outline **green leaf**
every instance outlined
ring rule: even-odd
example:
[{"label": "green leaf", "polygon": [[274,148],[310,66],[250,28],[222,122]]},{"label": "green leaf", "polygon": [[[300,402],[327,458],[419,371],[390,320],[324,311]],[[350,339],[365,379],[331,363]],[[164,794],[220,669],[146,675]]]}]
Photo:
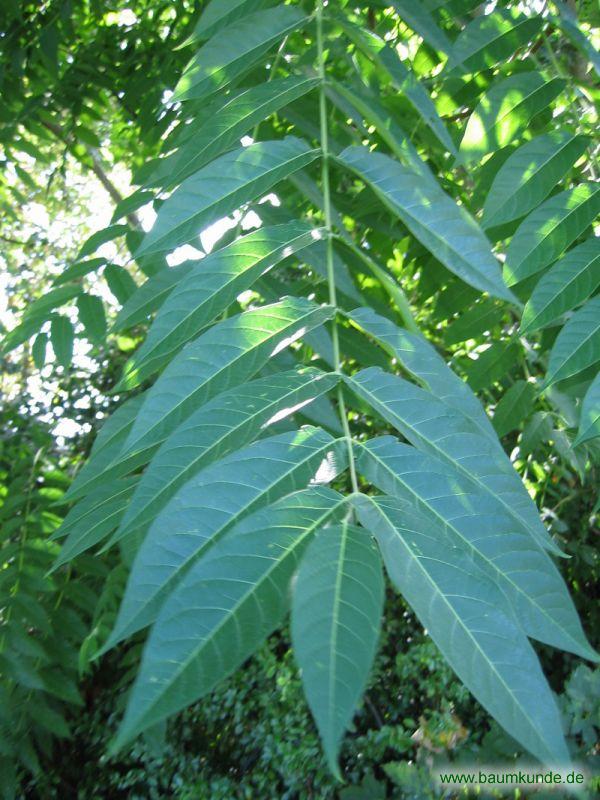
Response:
[{"label": "green leaf", "polygon": [[411,606],[457,675],[481,703],[507,731],[545,764],[569,764],[569,754],[563,737],[560,715],[534,652],[520,628],[502,611],[503,599],[501,592],[475,565],[469,555],[449,542],[443,528],[434,526],[415,509],[390,498],[365,498],[357,503],[360,520],[376,536],[390,577]]},{"label": "green leaf", "polygon": [[318,83],[318,79],[305,77],[289,77],[275,80],[243,90],[219,108],[217,113],[207,119],[201,118],[200,125],[194,122],[183,127],[182,134],[185,138],[180,148],[166,158],[158,160],[150,176],[144,180],[144,185],[151,186],[173,187],[226,151],[239,145],[239,140],[255,126],[285,106],[290,104],[312,90]]},{"label": "green leaf", "polygon": [[437,182],[429,168],[421,158],[405,132],[396,123],[387,109],[381,105],[373,93],[367,93],[364,87],[359,87],[355,85],[348,87],[340,83],[333,83],[334,89],[356,108],[365,119],[376,127],[379,134],[396,157],[426,180],[430,182]]},{"label": "green leaf", "polygon": [[198,51],[187,66],[174,91],[172,101],[197,100],[220,91],[233,81],[241,79],[246,71],[252,68],[271,47],[290,33],[302,27],[307,19],[297,7],[281,5],[275,8],[259,11],[229,25],[226,30],[220,31],[202,47]]},{"label": "green leaf", "polygon": [[207,39],[219,31],[228,27],[230,23],[253,12],[272,4],[269,0],[212,0],[203,11],[199,21],[192,35],[188,41]]},{"label": "green leaf", "polygon": [[63,305],[81,294],[81,286],[71,284],[52,289],[29,304],[24,313],[21,322],[5,336],[2,346],[3,353],[7,353],[22,344],[40,329],[44,322],[51,318],[53,310]]},{"label": "green leaf", "polygon": [[545,327],[555,322],[566,312],[571,310],[589,297],[600,286],[600,238],[592,237],[568,252],[545,273],[536,286],[524,309],[520,329],[522,333],[529,333]]},{"label": "green leaf", "polygon": [[97,250],[102,245],[119,237],[127,234],[130,230],[129,226],[125,224],[113,224],[91,235],[82,246],[77,255],[77,261],[79,261]]},{"label": "green leaf", "polygon": [[557,382],[575,375],[600,361],[600,295],[596,295],[574,314],[560,332],[551,350],[546,378],[544,384],[545,389]]},{"label": "green leaf", "polygon": [[453,46],[443,30],[437,26],[432,16],[422,3],[411,0],[391,0],[391,4],[401,18],[414,32],[419,34],[425,42],[437,50],[448,55],[451,62],[453,59]]},{"label": "green leaf", "polygon": [[508,157],[495,176],[486,198],[483,210],[482,223],[484,229],[500,225],[519,218],[536,208],[565,176],[574,164],[585,151],[589,143],[589,139],[580,135],[574,135],[567,131],[558,130],[544,134],[523,145]]},{"label": "green leaf", "polygon": [[191,415],[165,442],[157,452],[143,476],[113,542],[135,529],[145,528],[181,486],[202,468],[232,451],[249,443],[272,422],[286,417],[335,386],[339,380],[336,375],[323,373],[316,369],[308,368],[301,372],[283,372],[255,380],[218,395]]},{"label": "green leaf", "polygon": [[454,41],[450,54],[454,62],[459,63],[462,73],[475,73],[488,69],[509,58],[519,48],[524,45],[540,33],[543,21],[540,15],[527,16],[509,7],[509,9],[495,9],[491,13],[482,15],[469,22]]},{"label": "green leaf", "polygon": [[113,461],[118,457],[133,425],[134,420],[138,413],[144,400],[144,395],[139,395],[128,400],[116,409],[112,415],[103,424],[94,442],[89,458],[75,478],[62,499],[66,502],[78,499],[91,491],[98,485],[102,485],[108,477],[119,477],[112,470]]},{"label": "green leaf", "polygon": [[133,213],[145,205],[151,203],[154,199],[154,193],[148,192],[138,189],[134,193],[120,201],[116,206],[110,223],[114,223],[123,217]]},{"label": "green leaf", "polygon": [[340,16],[335,19],[355,44],[381,70],[389,75],[393,87],[407,98],[425,123],[431,130],[446,150],[455,154],[456,148],[443,122],[437,112],[435,105],[421,83],[414,74],[400,59],[396,51],[386,44],[384,40],[372,32],[350,23]]},{"label": "green leaf", "polygon": [[573,446],[577,446],[589,440],[600,436],[600,372],[594,379],[586,393],[583,400],[577,437],[573,443]]},{"label": "green leaf", "polygon": [[574,11],[567,3],[554,0],[553,4],[559,12],[558,17],[551,17],[571,40],[579,50],[593,66],[596,72],[600,77],[600,55],[593,43],[590,36],[583,31],[578,23],[577,16]]},{"label": "green leaf", "polygon": [[264,439],[234,453],[207,467],[186,483],[156,517],[136,556],[115,626],[104,650],[154,622],[163,603],[192,565],[203,554],[231,527],[249,513],[307,485],[315,476],[324,461],[329,463],[328,475],[332,476],[344,466],[345,440],[336,440],[318,428],[309,428]]},{"label": "green leaf", "polygon": [[519,448],[522,456],[526,456],[534,451],[545,441],[551,437],[553,429],[551,415],[547,412],[543,411],[539,411],[534,413],[524,428],[519,444]]},{"label": "green leaf", "polygon": [[505,279],[509,285],[513,285],[539,272],[564,252],[574,240],[586,230],[600,212],[600,185],[589,183],[584,183],[549,198],[523,221],[514,235],[507,250],[504,269]]},{"label": "green leaf", "polygon": [[100,257],[90,259],[76,262],[66,269],[59,275],[54,278],[53,283],[54,286],[59,286],[69,281],[78,279],[87,275],[91,272],[95,271],[107,263],[106,258]]},{"label": "green leaf", "polygon": [[456,319],[452,320],[444,332],[443,337],[445,345],[450,346],[478,337],[491,330],[500,323],[504,316],[503,309],[499,308],[495,301],[484,299],[467,310]]},{"label": "green leaf", "polygon": [[129,388],[139,384],[170,361],[186,342],[194,338],[244,291],[252,286],[258,278],[282,260],[313,243],[323,235],[323,230],[314,228],[304,223],[296,222],[256,230],[198,261],[195,268],[182,278],[162,306],[143,344],[124,368],[123,382]]},{"label": "green leaf", "polygon": [[72,323],[65,317],[61,316],[57,316],[52,319],[50,334],[50,339],[57,363],[66,368],[70,368],[72,361],[74,338],[74,331]]},{"label": "green leaf", "polygon": [[97,544],[109,535],[118,525],[133,494],[138,477],[123,480],[118,479],[106,484],[95,492],[88,495],[83,499],[69,512],[62,525],[54,535],[66,536],[62,549],[54,564],[54,570]]},{"label": "green leaf", "polygon": [[108,264],[104,270],[103,275],[111,292],[115,297],[119,303],[124,304],[132,297],[137,290],[137,285],[134,280],[126,269],[116,264]]},{"label": "green leaf", "polygon": [[226,534],[193,567],[165,604],[149,636],[139,673],[131,695],[126,714],[112,749],[116,751],[144,729],[205,695],[219,682],[243,663],[280,623],[287,609],[289,584],[300,557],[314,533],[343,507],[345,500],[341,495],[323,487],[315,487],[294,493],[249,516]]},{"label": "green leaf", "polygon": [[332,317],[332,310],[328,307],[320,307],[304,299],[289,298],[278,303],[246,312],[221,322],[202,335],[176,356],[156,382],[146,393],[144,402],[134,422],[121,456],[161,443],[190,414],[221,391],[243,383],[257,373],[277,348],[285,346]]},{"label": "green leaf", "polygon": [[366,531],[344,522],[338,525],[322,529],[312,541],[303,557],[294,585],[292,599],[291,630],[294,653],[301,671],[304,690],[321,737],[329,765],[333,773],[340,777],[337,761],[340,743],[364,691],[377,647],[383,609],[384,583],[380,556],[372,540]]},{"label": "green leaf", "polygon": [[77,303],[79,319],[83,326],[87,337],[90,341],[96,344],[100,344],[104,343],[106,336],[106,319],[103,302],[101,298],[95,295],[83,294],[78,299]]},{"label": "green leaf", "polygon": [[559,79],[546,80],[537,72],[528,72],[513,75],[493,85],[480,101],[469,120],[460,147],[456,164],[468,164],[475,161],[480,161],[484,156],[510,144],[526,129],[534,116],[548,107],[564,88],[565,82]]},{"label": "green leaf", "polygon": [[488,348],[477,354],[477,358],[465,358],[462,364],[470,387],[475,391],[480,391],[501,380],[512,369],[519,358],[520,350],[518,343],[509,341],[496,340]]},{"label": "green leaf", "polygon": [[496,406],[492,422],[498,436],[504,436],[519,427],[522,421],[526,419],[532,412],[536,396],[535,386],[531,383],[524,380],[517,380],[503,396]]},{"label": "green leaf", "polygon": [[369,151],[361,147],[349,147],[340,154],[339,161],[357,174],[370,185],[385,205],[400,218],[418,240],[434,254],[438,260],[467,283],[494,296],[515,302],[513,295],[503,284],[498,263],[491,251],[490,244],[473,219],[463,207],[459,206],[439,188],[425,182],[419,175],[387,156]]},{"label": "green leaf", "polygon": [[147,280],[127,299],[116,318],[111,328],[113,332],[123,330],[145,322],[150,314],[159,309],[174,288],[192,269],[199,262],[195,260],[189,260],[177,265],[161,271]]},{"label": "green leaf", "polygon": [[435,396],[445,403],[471,420],[485,436],[496,442],[496,434],[480,402],[465,382],[452,371],[433,346],[422,337],[415,335],[380,316],[369,308],[361,308],[353,311],[348,315],[350,319],[378,341],[392,357],[397,358],[404,368]]},{"label": "green leaf", "polygon": [[482,491],[450,466],[389,436],[372,439],[356,447],[358,468],[367,479],[387,494],[416,507],[433,528],[441,527],[454,541],[454,545],[470,552],[477,565],[504,593],[506,600],[503,607],[507,614],[515,614],[527,635],[595,661],[597,656],[587,642],[566,586],[547,553],[542,551],[527,531],[515,529],[514,521],[494,498]]},{"label": "green leaf", "polygon": [[247,202],[265,194],[278,182],[315,160],[319,152],[294,137],[288,137],[279,141],[258,142],[247,147],[243,147],[221,156],[185,180],[160,208],[154,226],[144,239],[136,255],[172,250],[191,241],[206,227],[235,210]]},{"label": "green leaf", "polygon": [[48,339],[48,335],[45,333],[39,333],[36,337],[33,343],[31,351],[33,360],[35,365],[38,370],[40,370],[45,366]]},{"label": "green leaf", "polygon": [[450,465],[466,478],[474,482],[479,490],[489,496],[491,502],[499,503],[519,530],[526,530],[540,546],[559,552],[539,518],[539,514],[526,489],[498,441],[481,434],[479,428],[465,416],[427,392],[396,376],[388,374],[377,368],[368,368],[344,379],[349,387],[416,446]]}]

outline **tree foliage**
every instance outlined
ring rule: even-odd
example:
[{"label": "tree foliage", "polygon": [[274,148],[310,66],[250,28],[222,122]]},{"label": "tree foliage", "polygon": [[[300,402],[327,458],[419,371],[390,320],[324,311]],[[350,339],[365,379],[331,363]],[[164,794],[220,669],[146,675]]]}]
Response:
[{"label": "tree foliage", "polygon": [[[563,475],[589,486],[598,457],[599,263],[593,224],[600,207],[593,146],[596,56],[568,8],[554,2],[542,13],[512,2],[484,12],[473,3],[212,2],[197,15],[182,4],[168,11],[141,4],[118,47],[77,28],[87,58],[114,56],[109,93],[51,56],[50,34],[68,36],[73,20],[44,21],[44,37],[22,67],[23,86],[5,101],[21,127],[6,131],[6,148],[48,131],[96,174],[104,175],[81,115],[111,103],[113,155],[134,169],[135,192],[118,202],[110,226],[90,236],[4,339],[4,353],[28,344],[39,368],[50,340],[56,363],[67,370],[79,336],[101,348],[120,335],[137,344],[113,390],[119,401],[63,499],[72,504],[55,536],[63,542],[52,575],[63,575],[89,551],[117,553],[128,579],[111,633],[86,641],[85,660],[99,657],[125,640],[147,637],[113,752],[202,697],[242,665],[291,614],[291,638],[303,685],[331,771],[339,775],[338,751],[367,684],[380,634],[385,574],[410,605],[459,679],[509,734],[542,763],[555,764],[570,760],[556,703],[531,640],[596,661],[560,571],[566,543],[547,524],[516,467],[535,470],[534,452],[551,443]],[[144,62],[132,66],[145,33],[160,39],[151,52],[161,79],[142,93]],[[96,250],[114,240],[127,242],[128,262],[107,264]],[[234,222],[211,249],[201,250],[198,236],[227,216]],[[108,322],[95,286],[103,278],[118,302],[118,314]],[[52,108],[42,99],[43,76],[55,68]],[[174,252],[192,243],[199,256],[171,267]],[[144,233],[135,212],[151,204],[156,216]],[[68,129],[48,118],[76,108]],[[67,93],[75,85],[87,112]],[[13,36],[24,36],[15,15]]]}]

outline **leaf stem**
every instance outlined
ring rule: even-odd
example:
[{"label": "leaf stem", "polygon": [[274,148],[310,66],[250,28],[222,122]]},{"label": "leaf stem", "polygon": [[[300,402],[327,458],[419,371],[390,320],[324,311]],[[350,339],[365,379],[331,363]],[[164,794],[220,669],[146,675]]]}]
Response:
[{"label": "leaf stem", "polygon": [[[322,185],[325,226],[327,231],[326,250],[326,263],[329,294],[329,301],[337,315],[337,300],[334,269],[332,229],[332,214],[329,175],[329,146],[325,89],[325,61],[323,45],[323,0],[317,0],[316,11],[317,44],[318,60],[318,72],[320,80],[319,99],[320,125],[320,131],[322,155]],[[347,444],[350,474],[353,492],[359,491],[350,429],[341,384],[336,392],[341,423]],[[339,338],[336,317],[332,324],[332,340],[335,370],[340,373],[341,365]]]}]

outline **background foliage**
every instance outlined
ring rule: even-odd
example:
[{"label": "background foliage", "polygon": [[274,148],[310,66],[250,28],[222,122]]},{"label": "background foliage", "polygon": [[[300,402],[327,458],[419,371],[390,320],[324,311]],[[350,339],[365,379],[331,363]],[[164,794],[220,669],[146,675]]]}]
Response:
[{"label": "background foliage", "polygon": [[[127,317],[121,309],[143,281],[160,275],[167,263],[161,253],[131,259],[140,243],[147,188],[119,206],[128,192],[160,172],[159,152],[170,152],[171,125],[188,114],[167,102],[194,49],[183,45],[201,17],[202,3],[90,3],[6,4],[2,11],[2,226],[4,282],[9,300],[2,419],[1,749],[2,785],[5,796],[242,797],[435,797],[426,768],[436,759],[493,761],[518,757],[520,747],[502,733],[453,675],[402,599],[387,589],[381,648],[362,704],[340,755],[347,788],[340,789],[325,764],[284,628],[239,672],[202,701],[112,758],[105,756],[139,661],[142,639],[90,661],[113,627],[131,563],[131,546],[77,557],[49,574],[60,548],[52,536],[69,508],[58,501],[89,452],[99,421],[123,400],[113,390],[132,351],[146,338],[153,301]],[[529,21],[514,25],[518,4],[499,4],[490,18],[508,31],[496,46],[484,47],[469,79],[439,70],[442,49],[467,38],[460,31],[481,19],[482,7],[460,3],[428,4],[440,44],[404,4],[329,4],[344,20],[328,19],[328,122],[333,151],[364,140],[415,165],[409,140],[448,193],[478,217],[498,252],[507,256],[506,282],[516,284],[511,263],[519,270],[519,224],[524,247],[531,241],[537,208],[573,197],[572,187],[595,182],[596,81],[589,41],[598,24],[592,3],[576,9],[586,37],[576,31],[563,4],[520,8]],[[342,307],[366,304],[409,325],[414,321],[479,396],[559,547],[571,558],[560,565],[591,642],[599,642],[592,592],[597,580],[596,438],[575,447],[583,396],[592,382],[600,353],[596,345],[586,369],[545,393],[540,391],[562,333],[598,286],[598,262],[574,255],[589,237],[599,194],[585,195],[573,226],[561,228],[531,276],[518,273],[517,293],[527,304],[521,323],[514,308],[473,288],[436,261],[369,190],[332,164],[332,198],[354,240],[385,269],[374,276],[358,255],[338,244],[348,272],[337,278]],[[594,769],[599,674],[573,656],[540,645],[537,649],[560,703],[571,753]],[[288,262],[242,301],[242,308],[313,290],[320,301],[328,299],[323,266],[317,258]],[[486,141],[476,117],[502,79],[520,80],[541,74],[552,91],[513,113],[508,128],[491,128]],[[287,222],[289,210],[320,225],[325,221],[316,190],[321,175],[315,167],[276,188],[281,206],[249,204],[265,223]],[[236,134],[264,141],[291,134],[320,143],[317,93]],[[409,94],[361,44],[369,30],[400,46],[396,69],[409,62],[430,94],[444,129]],[[311,77],[316,55],[313,21],[302,32],[291,32],[271,69],[277,79],[287,67]],[[347,370],[390,360],[344,323],[339,333]],[[561,156],[516,196],[514,183],[539,143]],[[544,281],[557,296],[553,314],[535,318],[532,309]],[[294,356],[322,367],[323,340],[306,338]],[[390,431],[361,411],[351,419],[356,437]],[[120,207],[112,221],[93,217],[98,191]],[[559,271],[580,269],[580,283],[566,291]],[[51,436],[63,418],[72,421],[73,439]],[[241,231],[238,223],[213,246],[219,250]],[[242,78],[251,87],[263,79],[260,66]],[[189,117],[204,122],[203,113],[192,102]],[[406,294],[410,318],[402,296],[388,291],[399,284]],[[588,327],[594,335],[598,317],[593,305]],[[456,167],[447,150],[462,152]],[[79,764],[96,765],[82,776]]]}]

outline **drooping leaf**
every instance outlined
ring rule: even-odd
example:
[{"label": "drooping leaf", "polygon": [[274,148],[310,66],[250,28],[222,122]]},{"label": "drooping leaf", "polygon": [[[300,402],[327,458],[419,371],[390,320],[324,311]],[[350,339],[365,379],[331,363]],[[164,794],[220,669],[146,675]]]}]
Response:
[{"label": "drooping leaf", "polygon": [[378,368],[368,368],[344,379],[350,389],[365,400],[376,412],[393,425],[413,444],[452,466],[468,479],[473,480],[481,491],[490,496],[491,500],[500,504],[519,529],[528,531],[535,541],[542,546],[557,552],[557,548],[539,518],[538,512],[519,476],[497,441],[481,434],[480,429],[465,416],[439,400],[431,394],[398,377],[384,372]]},{"label": "drooping leaf", "polygon": [[77,299],[77,304],[79,319],[83,326],[87,337],[91,341],[96,344],[101,344],[105,341],[106,333],[106,318],[102,299],[96,295],[84,294]]},{"label": "drooping leaf", "polygon": [[73,326],[69,319],[63,316],[56,316],[51,320],[50,339],[57,363],[66,368],[70,367],[72,363],[73,350],[75,334]]},{"label": "drooping leaf", "polygon": [[467,553],[449,544],[442,528],[435,527],[415,509],[390,498],[366,498],[357,506],[361,522],[376,536],[390,577],[412,607],[453,669],[469,689],[509,733],[546,764],[568,763],[569,756],[563,736],[560,715],[534,652],[518,625],[502,611],[503,599],[496,586],[475,566]]},{"label": "drooping leaf", "polygon": [[478,566],[504,593],[508,602],[503,606],[507,614],[515,613],[527,635],[587,658],[598,658],[587,641],[564,582],[547,553],[543,552],[527,532],[516,528],[512,519],[493,496],[480,490],[475,484],[438,459],[399,442],[391,436],[374,438],[356,447],[358,469],[371,482],[387,494],[415,506],[433,528],[440,527],[456,539],[455,544],[471,553]]},{"label": "drooping leaf", "polygon": [[202,468],[233,450],[248,444],[269,424],[290,415],[296,410],[335,386],[338,377],[313,369],[300,372],[282,372],[247,383],[219,395],[192,414],[166,441],[157,452],[143,476],[116,535],[115,540],[134,530],[147,526],[166,503],[184,483]]},{"label": "drooping leaf", "polygon": [[143,241],[136,255],[168,251],[193,240],[202,229],[234,211],[245,203],[267,193],[275,184],[314,161],[319,152],[293,136],[279,141],[258,142],[222,155],[185,180],[181,185],[162,205],[154,225]]},{"label": "drooping leaf", "polygon": [[322,486],[296,492],[249,516],[231,530],[196,563],[165,604],[149,637],[138,676],[114,748],[118,749],[143,729],[202,697],[243,662],[280,623],[287,609],[289,584],[300,557],[316,531],[343,506],[345,499],[337,493]]},{"label": "drooping leaf", "polygon": [[555,78],[547,81],[537,72],[516,73],[495,84],[483,97],[470,117],[459,150],[457,164],[469,164],[475,161],[480,161],[484,156],[510,144],[526,129],[533,117],[548,106],[560,93],[564,87],[564,81]]},{"label": "drooping leaf", "polygon": [[542,135],[523,145],[508,157],[495,176],[486,198],[483,210],[482,223],[484,228],[500,225],[523,216],[538,206],[550,193],[584,152],[589,144],[589,139],[580,135],[574,135],[567,131],[556,130]]},{"label": "drooping leaf", "polygon": [[201,125],[192,123],[183,129],[181,147],[165,158],[157,161],[151,173],[143,182],[148,186],[173,187],[226,151],[239,146],[240,139],[256,125],[272,114],[311,91],[318,83],[317,79],[305,77],[289,77],[274,80],[239,92],[221,107],[216,115],[202,121]]},{"label": "drooping leaf", "polygon": [[600,436],[600,372],[592,382],[583,399],[581,414],[577,436],[572,446],[577,446],[596,437]]},{"label": "drooping leaf", "polygon": [[489,14],[482,15],[469,22],[453,43],[450,54],[454,62],[458,63],[462,72],[475,73],[492,67],[512,56],[515,51],[533,38],[540,32],[543,21],[541,16],[535,15],[528,16],[511,8],[505,9],[500,8]]},{"label": "drooping leaf", "polygon": [[45,365],[48,340],[48,335],[45,333],[41,333],[36,336],[31,349],[32,357],[35,365],[38,370],[41,370]]},{"label": "drooping leaf", "polygon": [[229,25],[226,30],[221,30],[203,46],[198,51],[186,68],[175,89],[172,99],[175,102],[186,100],[197,100],[220,91],[234,80],[239,80],[271,47],[293,31],[301,27],[306,20],[298,7],[281,5],[275,8],[263,10],[247,16]]},{"label": "drooping leaf", "polygon": [[103,275],[111,292],[120,304],[124,304],[132,297],[137,290],[137,285],[127,269],[117,264],[108,264],[104,270]]},{"label": "drooping leaf", "polygon": [[438,260],[467,283],[494,296],[515,302],[512,294],[503,284],[498,263],[493,255],[488,241],[471,216],[441,190],[424,181],[416,173],[383,154],[371,152],[361,147],[350,147],[343,151],[338,158],[341,163],[355,172],[370,185],[386,206],[400,218],[418,240],[434,254]]},{"label": "drooping leaf", "polygon": [[503,436],[519,427],[522,421],[526,419],[532,412],[536,394],[535,386],[531,383],[523,380],[517,380],[502,397],[496,406],[492,422],[498,436]]},{"label": "drooping leaf", "polygon": [[572,242],[586,230],[600,212],[600,186],[596,184],[584,183],[553,196],[528,215],[518,228],[507,249],[504,273],[508,285],[513,285],[539,272],[564,252]]},{"label": "drooping leaf", "polygon": [[195,561],[231,527],[250,512],[266,505],[289,493],[305,487],[316,475],[322,462],[328,458],[331,462],[329,473],[331,477],[343,466],[344,448],[330,436],[318,428],[309,428],[264,439],[238,451],[207,467],[188,481],[156,517],[136,556],[114,629],[104,649],[107,649],[154,621],[163,603]]},{"label": "drooping leaf", "polygon": [[544,389],[557,382],[575,375],[600,361],[600,295],[596,295],[575,313],[560,332],[551,350]]},{"label": "drooping leaf", "polygon": [[251,287],[259,277],[283,259],[310,245],[323,235],[323,231],[298,222],[285,225],[261,228],[208,255],[181,279],[163,304],[144,342],[125,367],[123,381],[130,388],[139,384],[171,360],[184,344],[194,338],[245,290]]},{"label": "drooping leaf", "polygon": [[600,238],[592,237],[568,252],[541,277],[524,309],[520,329],[522,333],[532,332],[549,325],[557,320],[566,312],[572,309],[588,298],[600,286]]},{"label": "drooping leaf", "polygon": [[367,531],[343,522],[319,531],[304,555],[293,587],[291,625],[291,631],[294,653],[301,671],[304,690],[319,731],[330,767],[339,776],[337,760],[340,743],[364,691],[375,654],[383,611],[384,584],[380,556]]},{"label": "drooping leaf", "polygon": [[165,440],[176,427],[196,409],[222,391],[243,383],[257,373],[278,348],[282,348],[332,316],[330,307],[320,307],[309,301],[291,298],[278,303],[250,311],[223,321],[198,338],[173,360],[145,396],[145,400],[134,422],[120,457],[148,448]]}]

